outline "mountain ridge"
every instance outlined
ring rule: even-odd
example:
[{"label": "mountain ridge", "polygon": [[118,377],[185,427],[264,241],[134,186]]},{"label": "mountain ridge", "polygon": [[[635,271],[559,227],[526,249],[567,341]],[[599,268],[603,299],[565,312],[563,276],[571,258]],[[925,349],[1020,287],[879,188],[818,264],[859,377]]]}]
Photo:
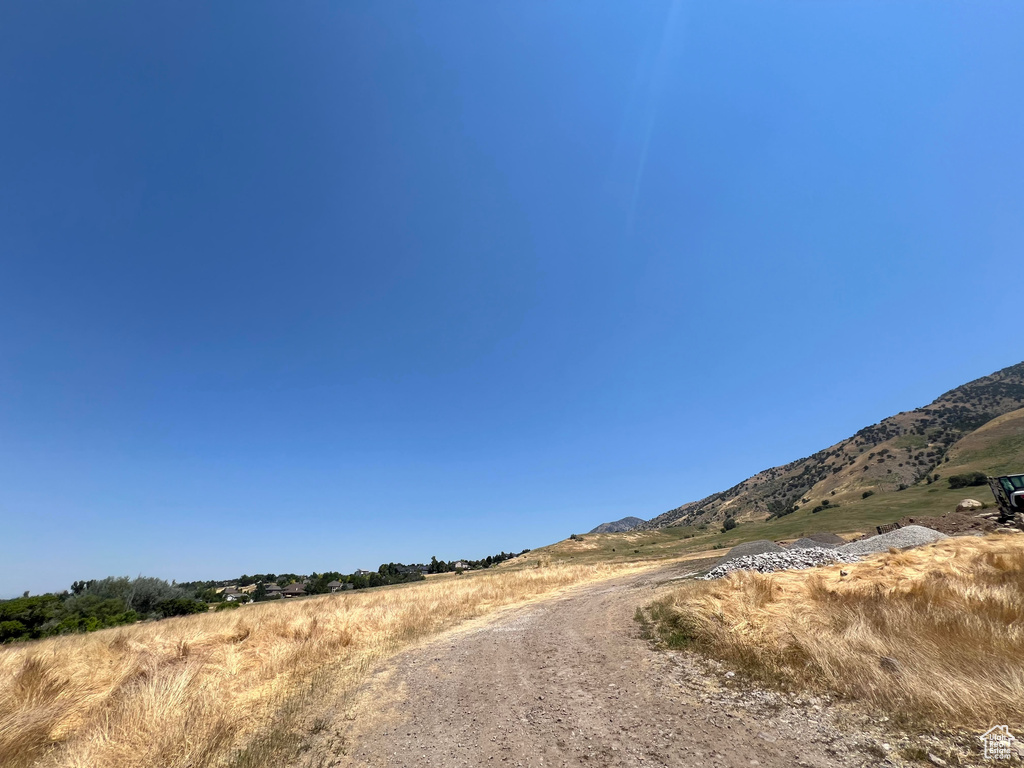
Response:
[{"label": "mountain ridge", "polygon": [[603,523],[599,525],[589,532],[590,534],[605,533],[616,533],[629,531],[648,521],[634,516],[628,516],[615,521]]},{"label": "mountain ridge", "polygon": [[726,490],[680,505],[636,527],[641,531],[680,525],[699,525],[733,519],[778,518],[809,505],[832,506],[881,491],[897,491],[922,483],[933,483],[955,444],[996,418],[1024,407],[1024,361],[948,390],[926,406],[885,418],[810,456],[761,471]]}]

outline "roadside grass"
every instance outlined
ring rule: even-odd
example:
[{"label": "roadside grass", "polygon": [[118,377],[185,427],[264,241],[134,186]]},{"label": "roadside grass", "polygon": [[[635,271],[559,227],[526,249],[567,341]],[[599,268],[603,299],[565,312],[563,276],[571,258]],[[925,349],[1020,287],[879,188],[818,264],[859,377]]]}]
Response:
[{"label": "roadside grass", "polygon": [[689,583],[639,611],[636,618],[644,634],[668,647],[695,649],[725,662],[756,681],[785,688],[828,691],[866,703],[903,723],[985,728],[996,722],[1022,727],[1024,717],[1024,535],[995,535],[983,538],[962,536],[904,552],[893,551],[853,564],[771,574],[737,572],[717,581]]},{"label": "roadside grass", "polygon": [[206,766],[261,768],[286,764],[309,736],[325,728],[324,708],[343,706],[360,681],[385,659],[414,642],[493,611],[543,598],[560,589],[644,569],[644,564],[597,564],[484,571],[389,588],[246,606],[238,610],[177,618],[92,633],[0,646],[0,765],[4,768],[199,768]]}]

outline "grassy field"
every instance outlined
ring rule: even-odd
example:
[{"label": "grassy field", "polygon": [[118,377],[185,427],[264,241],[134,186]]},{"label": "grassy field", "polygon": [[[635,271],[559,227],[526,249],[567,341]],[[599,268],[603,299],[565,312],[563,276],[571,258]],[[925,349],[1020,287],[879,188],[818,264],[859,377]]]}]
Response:
[{"label": "grassy field", "polygon": [[[582,534],[578,540],[566,539],[546,547],[537,549],[501,567],[521,567],[522,563],[550,562],[583,563],[670,560],[697,553],[729,548],[739,543],[756,539],[791,540],[813,533],[830,532],[842,535],[874,534],[876,526],[897,521],[904,517],[942,516],[955,510],[959,502],[966,498],[974,498],[991,508],[996,508],[988,486],[950,489],[944,479],[929,485],[914,485],[902,491],[878,492],[865,499],[844,500],[837,506],[813,513],[817,500],[793,513],[767,522],[763,520],[744,521],[731,531],[722,532],[720,526],[710,524],[704,527],[675,527],[649,531],[602,534]],[[950,466],[947,475],[986,467],[993,450],[1007,466],[1024,466],[1024,460],[1006,459],[1006,445],[987,445],[983,451],[971,452]],[[1015,443],[1019,436],[1013,435],[1007,439]]]},{"label": "grassy field", "polygon": [[525,561],[514,568],[436,578],[398,587],[247,606],[235,611],[204,614],[0,647],[0,764],[5,768],[49,767],[90,768],[197,768],[208,766],[251,768],[282,765],[308,735],[326,727],[325,712],[330,701],[340,706],[369,671],[409,644],[500,608],[527,603],[564,588],[641,569],[645,564],[558,564],[526,567]]},{"label": "grassy field", "polygon": [[582,535],[579,540],[567,539],[548,546],[536,549],[511,561],[501,564],[501,568],[531,567],[537,563],[623,563],[641,561],[673,560],[699,549],[698,543],[703,541],[707,549],[707,535],[696,539],[694,530],[686,528],[669,528],[651,531]]},{"label": "grassy field", "polygon": [[770,522],[756,521],[742,523],[732,530],[723,533],[719,527],[709,525],[702,529],[694,527],[675,527],[649,531],[602,534],[582,534],[578,540],[567,539],[545,547],[536,549],[512,561],[502,564],[501,568],[515,568],[538,563],[624,563],[636,561],[674,560],[690,555],[729,548],[739,543],[756,539],[789,540],[815,532],[833,532],[841,534],[874,533],[874,526],[894,521],[907,514],[941,514],[952,510],[965,495],[962,491],[923,495],[915,488],[898,493],[880,494],[859,504],[824,510],[816,514],[803,510]]},{"label": "grassy field", "polygon": [[980,471],[993,476],[1024,472],[1024,408],[1003,415],[989,422],[954,445],[950,452],[949,472]]},{"label": "grassy field", "polygon": [[878,555],[856,564],[763,575],[742,571],[712,582],[690,582],[637,614],[649,633],[670,647],[691,648],[710,654],[751,677],[773,685],[838,693],[908,722],[980,728],[999,722],[1018,728],[1024,725],[1024,534],[950,538],[922,548]]}]

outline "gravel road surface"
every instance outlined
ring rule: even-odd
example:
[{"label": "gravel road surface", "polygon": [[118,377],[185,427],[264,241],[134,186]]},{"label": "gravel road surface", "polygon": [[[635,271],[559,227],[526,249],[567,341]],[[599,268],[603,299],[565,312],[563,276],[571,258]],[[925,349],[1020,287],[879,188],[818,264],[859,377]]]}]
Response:
[{"label": "gravel road surface", "polygon": [[320,766],[475,766],[675,766],[775,768],[878,765],[876,739],[834,727],[827,700],[802,700],[739,685],[726,669],[688,654],[655,651],[639,636],[633,610],[676,584],[692,564],[579,588],[562,596],[503,614],[493,622],[452,633],[402,654],[364,685],[344,733],[315,745],[304,764]]}]

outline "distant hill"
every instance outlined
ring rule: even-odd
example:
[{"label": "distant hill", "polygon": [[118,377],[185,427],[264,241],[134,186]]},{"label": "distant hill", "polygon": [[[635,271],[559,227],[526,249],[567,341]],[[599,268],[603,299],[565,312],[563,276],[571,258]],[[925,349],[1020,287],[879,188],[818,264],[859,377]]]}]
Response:
[{"label": "distant hill", "polygon": [[616,533],[630,531],[647,522],[637,517],[629,516],[616,521],[604,523],[593,529],[590,533]]},{"label": "distant hill", "polygon": [[637,526],[646,529],[719,523],[730,517],[740,520],[779,518],[810,506],[812,511],[856,503],[876,493],[896,492],[915,486],[942,482],[950,474],[972,468],[995,475],[1024,469],[1024,362],[952,389],[927,406],[893,416],[865,428],[849,438],[808,457],[761,472],[728,489],[682,505]]}]

